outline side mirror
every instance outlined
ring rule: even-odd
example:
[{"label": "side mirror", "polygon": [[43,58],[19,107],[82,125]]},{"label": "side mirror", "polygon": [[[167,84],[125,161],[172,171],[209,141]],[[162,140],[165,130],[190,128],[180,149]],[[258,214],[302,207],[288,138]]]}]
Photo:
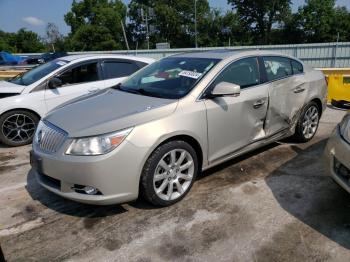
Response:
[{"label": "side mirror", "polygon": [[211,94],[213,97],[226,96],[239,96],[241,91],[241,87],[238,85],[226,82],[219,82],[221,83],[217,84],[211,92]]},{"label": "side mirror", "polygon": [[53,78],[49,80],[48,85],[48,86],[50,89],[54,89],[63,85],[62,81],[58,78],[54,77]]}]

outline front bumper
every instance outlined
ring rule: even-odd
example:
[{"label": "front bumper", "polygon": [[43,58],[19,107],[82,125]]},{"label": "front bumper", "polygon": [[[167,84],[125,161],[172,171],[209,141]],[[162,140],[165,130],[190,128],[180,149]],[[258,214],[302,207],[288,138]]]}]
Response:
[{"label": "front bumper", "polygon": [[[47,154],[35,149],[31,153],[31,164],[38,182],[44,187],[50,191],[65,198],[88,204],[105,205],[124,203],[137,199],[139,191],[139,181],[144,159],[147,149],[137,147],[125,140],[120,146],[108,154],[99,156],[76,156],[66,155],[61,151],[53,155]],[[76,188],[88,186],[98,189],[98,194],[94,195],[89,195]]]},{"label": "front bumper", "polygon": [[332,134],[328,141],[325,151],[325,153],[327,172],[334,180],[336,182],[348,192],[350,193],[350,176],[346,176],[348,172],[350,175],[350,146],[341,136],[339,132],[339,128],[337,127]]}]

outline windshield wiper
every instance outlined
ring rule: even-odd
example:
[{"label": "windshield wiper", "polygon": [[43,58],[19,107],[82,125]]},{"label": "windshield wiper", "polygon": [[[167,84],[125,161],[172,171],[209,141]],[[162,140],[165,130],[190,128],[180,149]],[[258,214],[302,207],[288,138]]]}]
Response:
[{"label": "windshield wiper", "polygon": [[19,80],[20,82],[16,84],[23,85],[24,85],[23,76],[25,72],[24,72],[7,80],[7,82],[14,83],[15,83],[16,80]]},{"label": "windshield wiper", "polygon": [[121,83],[118,84],[112,87],[111,88],[125,92],[137,94],[143,94],[140,92],[136,89],[126,89],[122,88]]},{"label": "windshield wiper", "polygon": [[111,87],[113,89],[121,90],[120,86],[121,88],[121,83],[118,83],[118,84]]},{"label": "windshield wiper", "polygon": [[152,92],[146,90],[142,88],[134,89],[126,89],[122,88],[122,87],[121,83],[118,84],[112,87],[111,88],[119,90],[125,92],[136,94],[155,97],[161,98],[162,97]]}]

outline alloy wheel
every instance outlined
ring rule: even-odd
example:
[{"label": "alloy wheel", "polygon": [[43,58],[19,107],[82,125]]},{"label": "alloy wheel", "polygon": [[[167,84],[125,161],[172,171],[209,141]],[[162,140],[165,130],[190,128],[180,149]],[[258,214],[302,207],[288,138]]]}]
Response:
[{"label": "alloy wheel", "polygon": [[7,139],[12,142],[19,143],[24,143],[31,140],[34,134],[36,127],[35,121],[30,117],[28,115],[22,114],[17,113],[9,116],[4,120],[1,129],[2,127],[2,132],[6,139]]},{"label": "alloy wheel", "polygon": [[165,154],[158,163],[154,173],[153,182],[154,190],[159,198],[168,201],[174,200],[182,196],[187,191],[191,184],[194,177],[194,172],[195,170],[193,158],[189,152],[183,149],[175,149]]},{"label": "alloy wheel", "polygon": [[302,130],[303,134],[306,139],[309,139],[314,136],[315,133],[317,129],[319,120],[319,113],[317,108],[315,107],[317,106],[312,106],[308,108],[304,115],[303,121],[302,124]]}]

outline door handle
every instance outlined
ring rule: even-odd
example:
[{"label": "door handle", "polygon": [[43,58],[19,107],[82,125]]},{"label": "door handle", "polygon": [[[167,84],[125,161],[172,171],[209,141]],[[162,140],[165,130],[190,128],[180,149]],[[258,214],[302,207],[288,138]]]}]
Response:
[{"label": "door handle", "polygon": [[265,100],[260,100],[256,101],[253,105],[254,109],[258,109],[259,108],[265,104]]},{"label": "door handle", "polygon": [[299,94],[297,93],[301,93],[305,91],[305,88],[303,88],[299,86],[300,87],[298,87],[294,89],[294,93]]},{"label": "door handle", "polygon": [[101,89],[98,88],[96,89],[92,89],[88,90],[89,93],[93,93],[98,91]]},{"label": "door handle", "polygon": [[296,93],[301,93],[305,91],[305,88],[303,88],[303,85],[306,83],[302,83],[300,84],[294,89],[294,93],[295,93],[298,94]]}]

